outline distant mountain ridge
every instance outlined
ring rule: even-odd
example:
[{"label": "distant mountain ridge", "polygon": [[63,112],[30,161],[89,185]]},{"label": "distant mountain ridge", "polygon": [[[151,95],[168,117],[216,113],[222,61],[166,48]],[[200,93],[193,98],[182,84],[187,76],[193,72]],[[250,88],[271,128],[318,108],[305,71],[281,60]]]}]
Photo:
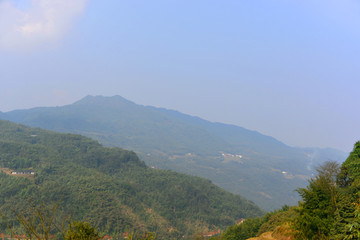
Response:
[{"label": "distant mountain ridge", "polygon": [[169,169],[193,175],[205,177],[211,180],[216,184],[230,191],[247,197],[265,209],[278,208],[285,204],[295,204],[298,199],[297,195],[293,190],[299,187],[304,187],[307,183],[307,179],[312,173],[313,167],[326,160],[344,161],[347,155],[341,151],[311,148],[306,149],[290,147],[272,137],[263,135],[255,131],[232,125],[211,122],[172,110],[147,106],[138,105],[119,96],[110,97],[96,96],[88,96],[72,104],[60,107],[37,108],[26,110],[18,110],[0,114],[1,118],[28,125],[63,132],[68,132],[80,134],[93,138],[108,146],[117,146],[135,151],[148,165],[156,168]]}]

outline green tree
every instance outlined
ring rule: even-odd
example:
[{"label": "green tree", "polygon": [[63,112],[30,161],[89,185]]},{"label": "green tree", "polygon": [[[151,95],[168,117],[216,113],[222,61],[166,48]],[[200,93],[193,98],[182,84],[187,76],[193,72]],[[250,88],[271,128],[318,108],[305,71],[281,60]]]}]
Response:
[{"label": "green tree", "polygon": [[223,237],[226,240],[244,240],[256,236],[261,226],[264,222],[263,218],[254,218],[252,219],[248,219],[243,222],[243,223],[229,227],[224,234]]},{"label": "green tree", "polygon": [[345,225],[345,231],[344,239],[347,240],[360,239],[360,199],[358,199],[356,203],[355,201],[353,204],[354,208],[353,217],[351,222]]},{"label": "green tree", "polygon": [[338,185],[340,190],[340,197],[338,205],[338,209],[336,213],[336,222],[335,229],[334,233],[338,236],[338,239],[360,239],[360,142],[358,142],[354,145],[354,149],[344,163],[342,164],[341,171],[338,175],[337,180]]},{"label": "green tree", "polygon": [[351,152],[349,156],[346,160],[342,165],[341,167],[341,171],[338,176],[337,183],[342,187],[348,187],[350,186],[355,187],[360,186],[360,141],[356,142],[358,143],[355,143],[353,151]]},{"label": "green tree", "polygon": [[[30,239],[46,240],[49,239],[50,233],[53,231],[58,231],[59,229],[58,221],[56,218],[56,214],[59,204],[59,203],[55,204],[51,207],[47,206],[43,201],[39,204],[35,204],[33,201],[29,200],[29,205],[20,211],[12,210],[17,220],[22,227],[25,232],[25,235]],[[12,234],[16,235],[14,230],[4,216],[1,217],[6,221],[7,225]]]},{"label": "green tree", "polygon": [[317,173],[316,177],[310,180],[307,188],[301,188],[297,190],[303,201],[299,204],[298,215],[294,223],[296,230],[298,230],[298,238],[303,239],[330,239],[331,232],[335,223],[335,212],[337,209],[337,200],[339,196],[336,185],[336,178],[339,171],[339,165],[335,162],[327,162],[316,169]]},{"label": "green tree", "polygon": [[91,227],[89,223],[85,222],[72,222],[71,224],[70,222],[69,228],[65,236],[65,240],[89,240],[100,239],[99,235],[95,229],[96,228]]}]

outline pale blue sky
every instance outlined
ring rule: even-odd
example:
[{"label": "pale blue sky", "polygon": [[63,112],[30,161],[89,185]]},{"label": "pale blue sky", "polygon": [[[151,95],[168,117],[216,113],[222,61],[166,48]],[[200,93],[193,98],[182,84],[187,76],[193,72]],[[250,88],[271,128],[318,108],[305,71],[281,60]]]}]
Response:
[{"label": "pale blue sky", "polygon": [[360,2],[353,0],[263,0],[253,1],[225,0],[152,0],[128,0],[0,0],[0,111],[5,111],[42,106],[53,106],[69,104],[89,94],[110,96],[118,94],[139,104],[169,108],[210,120],[234,124],[272,136],[291,146],[308,146],[331,147],[349,151],[355,142],[360,139],[360,80]]}]

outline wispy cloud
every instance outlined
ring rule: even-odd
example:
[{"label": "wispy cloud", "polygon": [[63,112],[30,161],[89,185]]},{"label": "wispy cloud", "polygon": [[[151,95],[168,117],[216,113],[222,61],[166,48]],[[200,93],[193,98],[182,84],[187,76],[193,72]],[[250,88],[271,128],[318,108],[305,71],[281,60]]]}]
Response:
[{"label": "wispy cloud", "polygon": [[32,49],[43,45],[50,42],[55,42],[61,39],[71,26],[76,18],[84,12],[87,0],[20,0],[23,1],[28,1],[28,6],[20,8],[19,5],[16,5],[14,0],[0,0],[0,48],[8,50],[23,50]]}]

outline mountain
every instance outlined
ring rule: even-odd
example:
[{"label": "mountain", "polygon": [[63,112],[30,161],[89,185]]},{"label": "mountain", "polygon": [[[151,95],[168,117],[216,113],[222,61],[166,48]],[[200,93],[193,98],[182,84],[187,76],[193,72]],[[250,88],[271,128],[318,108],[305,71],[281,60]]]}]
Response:
[{"label": "mountain", "polygon": [[[0,120],[0,213],[17,229],[12,209],[20,213],[29,205],[28,198],[36,205],[43,203],[49,206],[54,202],[61,202],[56,215],[63,216],[69,216],[76,221],[88,221],[101,232],[115,236],[128,231],[155,232],[160,239],[179,239],[185,236],[185,240],[199,231],[224,229],[241,218],[255,217],[264,213],[253,203],[239,196],[226,192],[205,179],[164,170],[148,168],[133,152],[117,148],[111,148],[103,147],[97,142],[86,137],[78,135],[56,133],[38,128],[31,128],[6,121]],[[6,231],[7,225],[2,218],[0,222],[0,232]]]},{"label": "mountain", "polygon": [[219,186],[234,193],[244,196],[267,210],[278,208],[285,204],[296,204],[299,198],[294,189],[305,186],[309,177],[313,174],[313,168],[324,161],[329,160],[343,161],[346,157],[345,153],[332,149],[298,148],[290,147],[272,137],[263,135],[258,132],[232,125],[211,122],[175,111],[147,106],[138,105],[119,96],[110,97],[94,96],[88,96],[83,99],[70,105],[59,107],[36,108],[27,110],[19,110],[3,113],[1,118],[28,125],[63,132],[81,134],[97,140],[107,146],[116,146],[135,151],[147,165],[163,169],[169,169],[184,173],[205,177],[209,179]]}]

